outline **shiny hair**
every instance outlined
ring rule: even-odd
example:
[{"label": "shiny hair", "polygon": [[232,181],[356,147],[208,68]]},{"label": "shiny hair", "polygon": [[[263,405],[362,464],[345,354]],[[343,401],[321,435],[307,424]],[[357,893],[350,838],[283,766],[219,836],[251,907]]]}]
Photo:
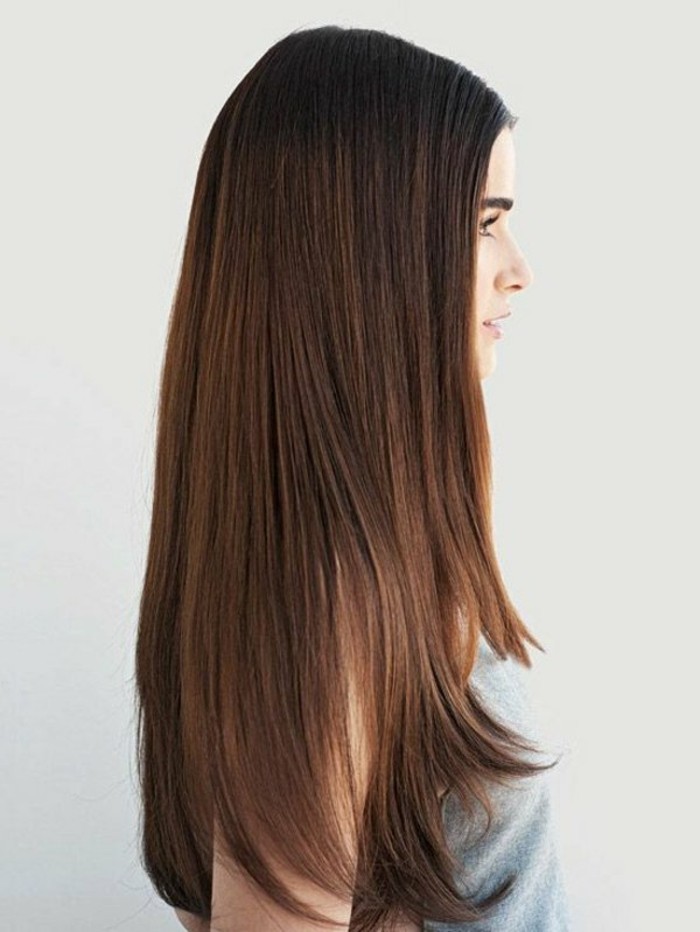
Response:
[{"label": "shiny hair", "polygon": [[159,896],[170,905],[210,919],[214,822],[226,853],[282,907],[313,920],[319,915],[279,886],[263,851],[266,840],[295,871],[353,902],[352,932],[368,932],[400,914],[455,922],[474,919],[509,893],[514,875],[482,902],[461,892],[454,879],[462,868],[446,845],[440,787],[454,791],[469,817],[482,805],[491,819],[488,789],[554,766],[534,763],[521,754],[534,746],[489,713],[469,681],[482,634],[499,656],[532,666],[526,643],[544,652],[508,597],[493,544],[490,440],[476,354],[474,287],[478,220],[492,144],[516,120],[493,89],[466,67],[383,31],[326,26],[293,31],[271,46],[233,90],[210,129],[198,169],[161,372],[150,536],[139,613],[135,669],[143,865]]}]

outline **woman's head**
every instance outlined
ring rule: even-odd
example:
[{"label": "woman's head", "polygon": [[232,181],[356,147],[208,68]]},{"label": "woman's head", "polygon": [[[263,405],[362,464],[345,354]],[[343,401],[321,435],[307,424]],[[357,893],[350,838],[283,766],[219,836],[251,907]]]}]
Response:
[{"label": "woman's head", "polygon": [[295,326],[298,339],[310,328],[326,343],[325,363],[359,371],[365,391],[396,392],[401,402],[427,403],[424,385],[414,392],[419,371],[435,382],[450,378],[452,387],[486,377],[493,367],[495,340],[482,321],[503,311],[511,291],[526,284],[529,272],[507,231],[507,215],[502,209],[496,226],[482,233],[483,210],[480,203],[488,188],[507,196],[514,184],[513,128],[516,122],[496,92],[465,67],[394,36],[373,30],[321,27],[291,33],[268,50],[231,95],[214,124],[202,160],[194,199],[209,211],[198,215],[194,231],[203,246],[197,260],[211,287],[222,289],[220,297],[240,306],[243,297],[264,302],[267,314],[283,328]]},{"label": "woman's head", "polygon": [[[297,869],[357,896],[357,932],[397,909],[458,920],[477,915],[453,887],[437,794],[444,784],[455,789],[468,807],[483,799],[485,782],[532,773],[515,736],[491,720],[467,682],[482,633],[496,650],[529,664],[526,642],[539,647],[507,596],[492,540],[489,436],[482,394],[482,315],[502,310],[499,302],[525,281],[524,266],[504,232],[498,248],[483,246],[478,232],[493,146],[515,123],[498,95],[465,67],[391,35],[371,30],[324,27],[292,33],[271,47],[237,85],[213,124],[199,166],[162,372],[151,532],[136,644],[145,866],[161,896],[172,905],[207,915],[211,890],[212,825],[215,817],[225,844],[268,890],[271,885],[257,858],[266,832]],[[351,696],[359,697],[360,732],[366,734],[371,789],[361,796],[351,760]],[[349,857],[331,802],[349,798],[360,846],[359,867]],[[507,159],[495,161],[495,193],[513,193]]]}]

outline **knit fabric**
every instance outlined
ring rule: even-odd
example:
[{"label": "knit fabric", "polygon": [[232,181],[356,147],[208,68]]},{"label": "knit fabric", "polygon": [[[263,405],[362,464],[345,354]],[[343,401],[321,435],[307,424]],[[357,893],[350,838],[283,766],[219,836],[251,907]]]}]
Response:
[{"label": "knit fabric", "polygon": [[[518,876],[511,891],[486,919],[465,923],[445,923],[424,919],[422,932],[570,932],[571,924],[565,885],[556,847],[556,836],[551,807],[549,782],[552,771],[544,771],[531,777],[514,779],[508,787],[493,786],[488,793],[494,809],[492,825],[486,837],[478,839],[486,824],[486,817],[468,819],[457,797],[450,791],[442,800],[443,821],[449,846],[463,866],[455,880],[460,892],[484,897],[494,890],[512,873],[517,871]],[[540,748],[540,752],[523,755],[530,761],[551,762],[558,756],[544,745],[536,727],[525,678],[529,670],[510,657],[502,661],[482,636],[476,663],[470,681],[491,714]]]}]

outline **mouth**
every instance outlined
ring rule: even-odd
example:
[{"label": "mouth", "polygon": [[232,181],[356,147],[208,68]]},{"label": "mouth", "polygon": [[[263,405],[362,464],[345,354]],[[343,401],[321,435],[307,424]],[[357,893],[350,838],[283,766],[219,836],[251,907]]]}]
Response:
[{"label": "mouth", "polygon": [[483,326],[485,326],[495,338],[499,339],[503,337],[503,330],[501,325],[499,321],[493,320],[495,321],[487,321],[483,322]]},{"label": "mouth", "polygon": [[507,318],[511,316],[512,312],[508,310],[506,313],[494,318],[484,321],[483,324],[486,328],[490,330],[494,336],[499,338],[503,336],[502,322]]}]

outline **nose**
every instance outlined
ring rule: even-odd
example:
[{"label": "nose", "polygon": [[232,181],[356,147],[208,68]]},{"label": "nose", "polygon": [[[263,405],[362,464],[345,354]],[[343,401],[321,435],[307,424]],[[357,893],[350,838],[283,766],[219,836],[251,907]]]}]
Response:
[{"label": "nose", "polygon": [[528,287],[534,280],[534,274],[531,267],[525,257],[521,254],[521,259],[522,271],[521,276],[522,282],[520,287],[523,288]]},{"label": "nose", "polygon": [[516,246],[514,246],[514,253],[509,267],[503,272],[507,290],[518,291],[528,287],[534,280],[534,274],[522,251]]}]

